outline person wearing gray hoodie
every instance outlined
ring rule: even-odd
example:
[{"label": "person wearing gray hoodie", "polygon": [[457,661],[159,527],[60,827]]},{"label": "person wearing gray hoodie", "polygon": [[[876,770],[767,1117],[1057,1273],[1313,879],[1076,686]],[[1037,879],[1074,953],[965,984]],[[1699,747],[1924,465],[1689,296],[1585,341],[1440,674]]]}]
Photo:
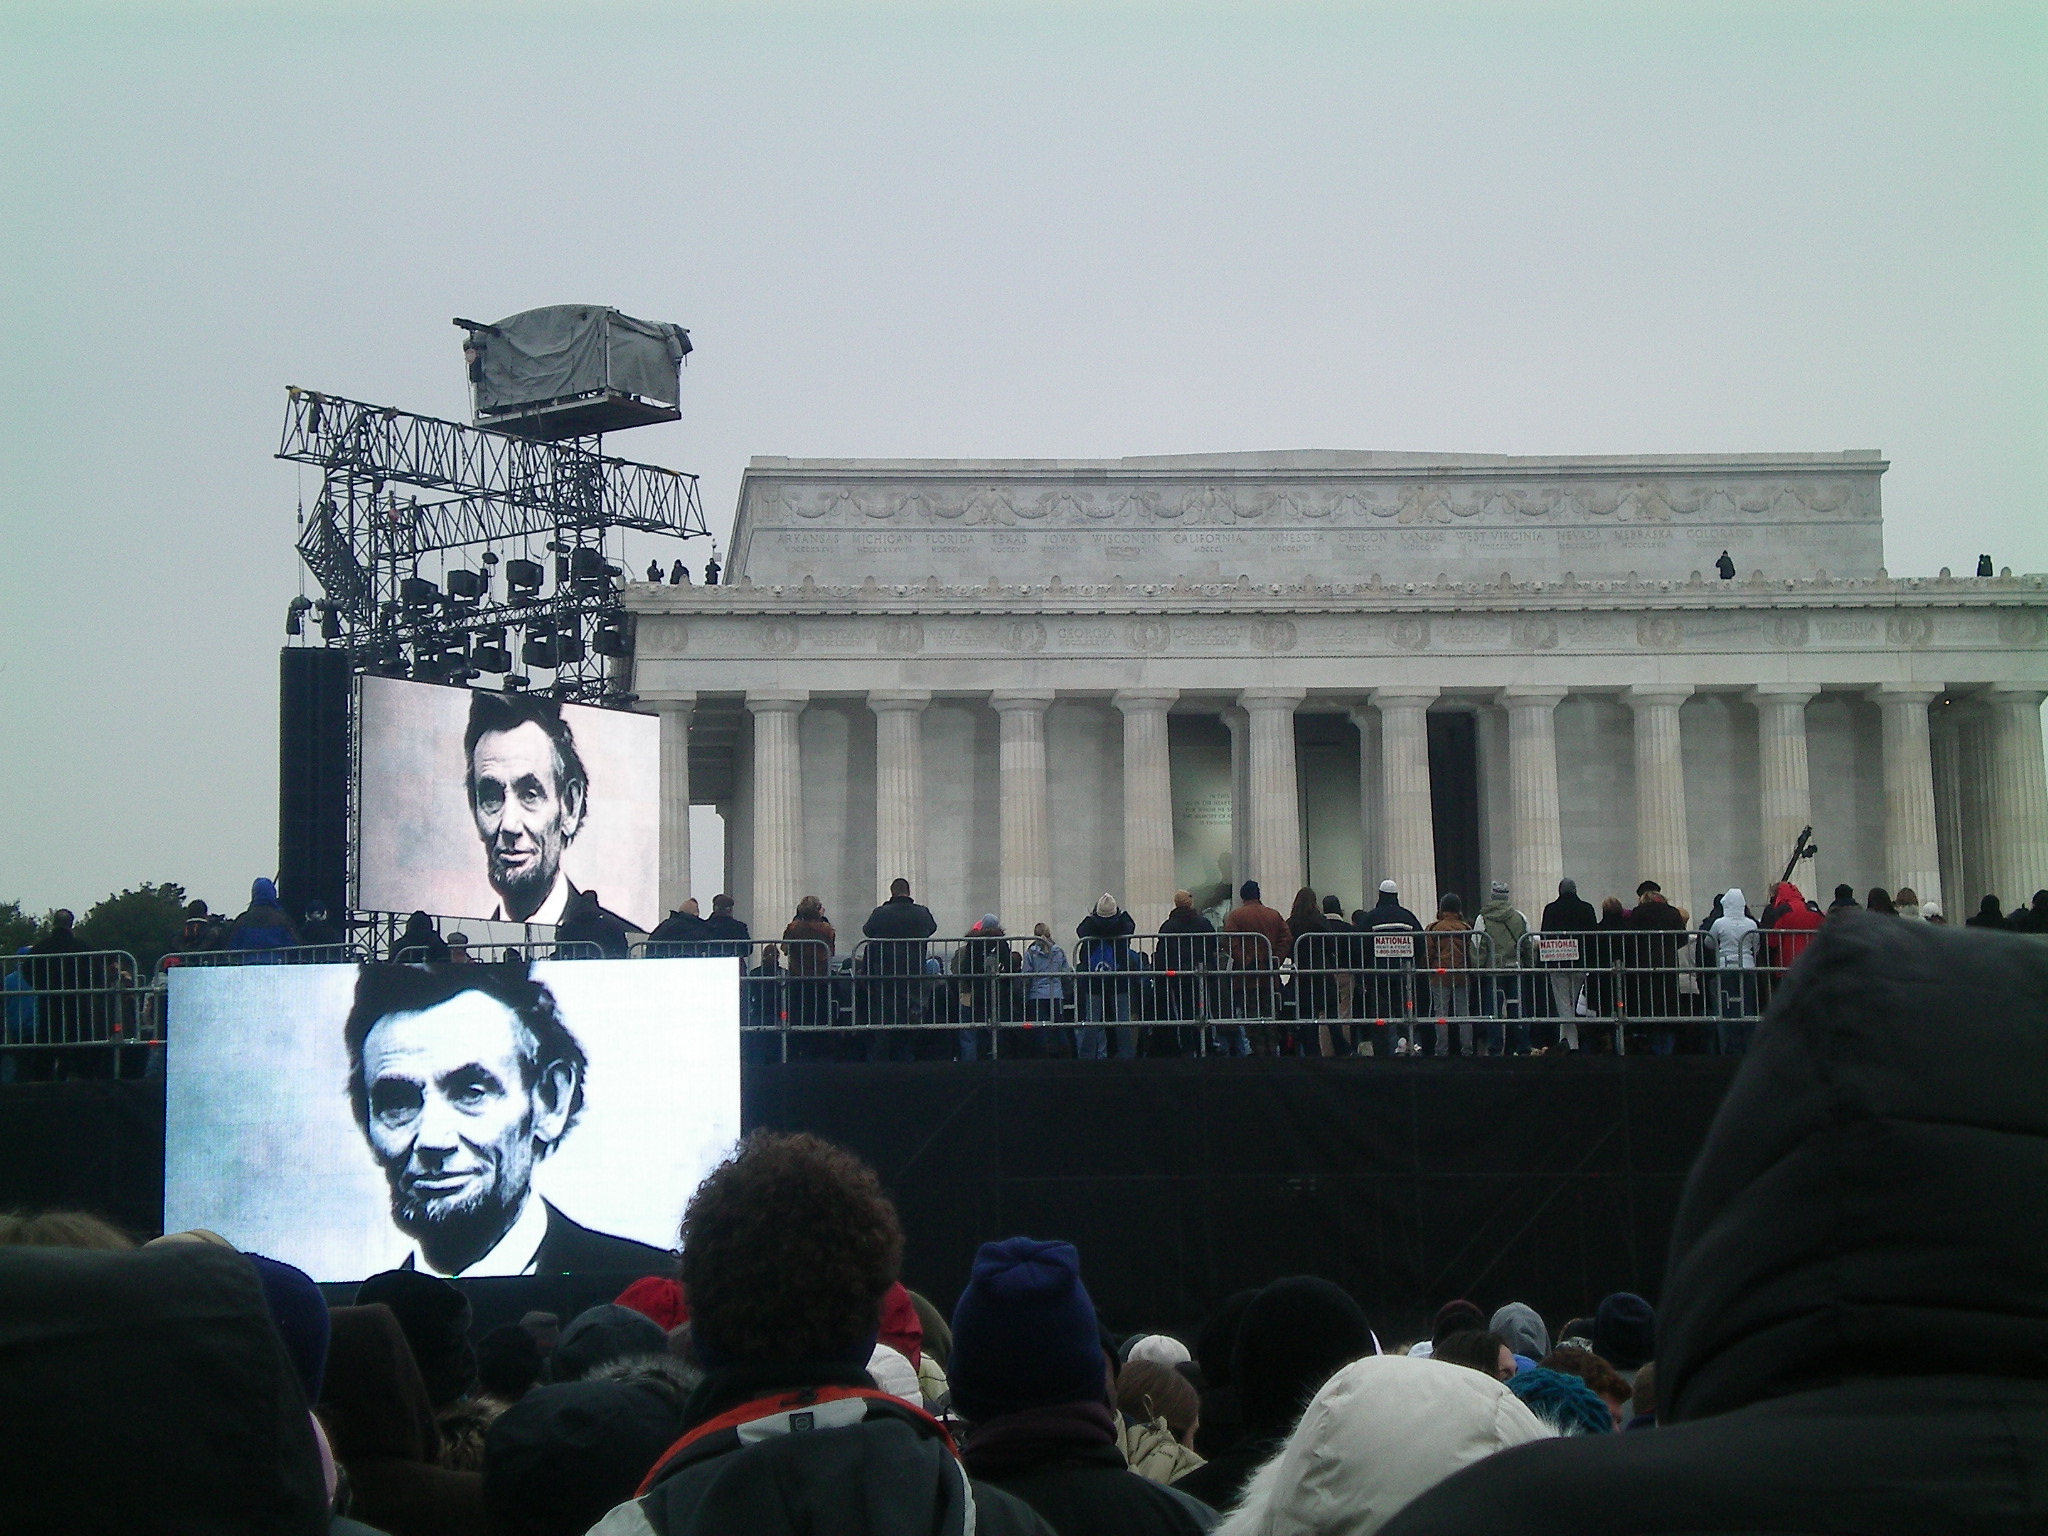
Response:
[{"label": "person wearing gray hoodie", "polygon": [[1747,913],[1743,890],[1731,887],[1721,898],[1721,915],[1707,928],[1719,973],[1716,977],[1720,1019],[1716,1026],[1718,1054],[1745,1054],[1755,1027],[1756,1005],[1755,969],[1760,941],[1760,925]]}]

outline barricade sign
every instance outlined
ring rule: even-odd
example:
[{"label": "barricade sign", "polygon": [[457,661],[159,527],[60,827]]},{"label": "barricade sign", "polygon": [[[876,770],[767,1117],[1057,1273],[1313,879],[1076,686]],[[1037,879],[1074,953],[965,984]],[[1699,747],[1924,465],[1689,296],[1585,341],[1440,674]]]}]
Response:
[{"label": "barricade sign", "polygon": [[1581,959],[1580,940],[1568,937],[1540,937],[1537,942],[1539,961],[1543,963],[1577,962]]},{"label": "barricade sign", "polygon": [[1412,960],[1414,956],[1414,935],[1410,933],[1373,934],[1373,952],[1375,960]]}]

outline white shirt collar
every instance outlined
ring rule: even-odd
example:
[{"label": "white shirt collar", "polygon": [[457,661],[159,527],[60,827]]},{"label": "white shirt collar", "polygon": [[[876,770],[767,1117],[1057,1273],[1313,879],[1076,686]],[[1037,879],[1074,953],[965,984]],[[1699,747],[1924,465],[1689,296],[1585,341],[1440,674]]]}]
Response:
[{"label": "white shirt collar", "polygon": [[[536,1273],[538,1251],[546,1235],[548,1221],[546,1204],[539,1196],[530,1192],[519,1216],[512,1226],[491,1250],[459,1274],[463,1278],[523,1276]],[[416,1245],[407,1255],[402,1266],[430,1274],[440,1274],[425,1258]]]},{"label": "white shirt collar", "polygon": [[[523,921],[528,924],[535,925],[556,926],[560,924],[571,889],[565,874],[559,872],[546,899],[535,912]],[[502,900],[492,914],[492,921],[512,921],[506,917]]]}]

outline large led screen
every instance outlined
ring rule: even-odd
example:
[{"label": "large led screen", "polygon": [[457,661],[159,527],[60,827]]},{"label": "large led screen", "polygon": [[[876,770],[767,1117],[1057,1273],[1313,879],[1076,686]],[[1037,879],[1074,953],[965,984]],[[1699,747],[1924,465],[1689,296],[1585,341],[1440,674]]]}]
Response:
[{"label": "large led screen", "polygon": [[689,1194],[739,1136],[738,965],[730,958],[497,964],[186,967],[170,972],[165,1194],[165,1230],[213,1229],[238,1247],[295,1264],[320,1281],[353,1281],[396,1266],[475,1277],[564,1272],[622,1274],[666,1271]]},{"label": "large led screen", "polygon": [[555,925],[578,892],[595,892],[600,905],[644,931],[658,921],[659,723],[657,716],[559,703],[544,698],[365,676],[360,695],[359,903],[364,909]]}]

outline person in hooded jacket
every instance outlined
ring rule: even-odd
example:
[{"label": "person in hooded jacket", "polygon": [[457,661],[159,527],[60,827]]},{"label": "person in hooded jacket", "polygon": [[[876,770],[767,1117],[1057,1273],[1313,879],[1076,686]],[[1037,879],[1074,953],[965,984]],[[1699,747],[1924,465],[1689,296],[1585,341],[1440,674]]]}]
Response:
[{"label": "person in hooded jacket", "polygon": [[2015,910],[2005,921],[2008,931],[2040,935],[2048,933],[2048,888],[2034,892],[2029,907]]},{"label": "person in hooded jacket", "polygon": [[[1372,935],[1394,936],[1421,933],[1424,926],[1417,916],[1401,902],[1397,883],[1390,879],[1381,881],[1373,908],[1354,911],[1352,926],[1364,936],[1359,943],[1369,985],[1366,1005],[1367,1035],[1375,1057],[1391,1055],[1394,1027],[1414,1016],[1409,1009],[1409,986],[1413,979],[1415,962],[1392,955],[1380,957]],[[1420,947],[1418,940],[1410,942],[1411,953]],[[1436,1031],[1432,1025],[1430,1033],[1433,1045]]]},{"label": "person in hooded jacket", "polygon": [[1303,1405],[1330,1376],[1350,1362],[1373,1352],[1373,1335],[1362,1310],[1351,1296],[1333,1283],[1317,1277],[1296,1276],[1270,1282],[1244,1309],[1232,1353],[1231,1374],[1244,1424],[1240,1439],[1174,1485],[1220,1511],[1232,1508],[1255,1471],[1270,1458],[1294,1428]]},{"label": "person in hooded jacket", "polygon": [[431,917],[422,909],[411,914],[392,951],[393,958],[405,963],[446,963],[450,957],[450,951],[437,930]]},{"label": "person in hooded jacket", "polygon": [[1104,1059],[1108,1053],[1107,1031],[1102,1027],[1104,1020],[1114,1020],[1127,1026],[1115,1030],[1116,1056],[1127,1059],[1136,1057],[1136,1031],[1127,1025],[1132,1016],[1130,986],[1124,974],[1132,969],[1130,937],[1135,931],[1135,919],[1106,891],[1078,924],[1074,961],[1081,978],[1077,986],[1077,1017],[1090,1021],[1077,1031],[1077,1054],[1084,1059]]},{"label": "person in hooded jacket", "polygon": [[1510,1530],[1530,1536],[1645,1536],[1681,1532],[1854,1532],[1861,1536],[2039,1532],[2048,1513],[2048,1249],[2031,1214],[2048,1208],[2048,1030],[2048,951],[2024,939],[1851,915],[1832,920],[1781,988],[1687,1178],[1673,1230],[1657,1342],[1654,1432],[1551,1441],[1471,1468],[1419,1499],[1388,1527],[1388,1536],[1461,1536]]},{"label": "person in hooded jacket", "polygon": [[1527,916],[1512,904],[1510,887],[1505,881],[1491,881],[1489,897],[1481,909],[1475,931],[1475,946],[1484,964],[1495,972],[1480,983],[1491,999],[1486,1012],[1495,1022],[1491,1027],[1494,1048],[1502,1054],[1527,1055],[1530,1049],[1530,993],[1519,970],[1525,961],[1524,944],[1530,932]]},{"label": "person in hooded jacket", "polygon": [[1376,1355],[1346,1365],[1318,1389],[1283,1448],[1248,1482],[1240,1506],[1219,1528],[1219,1536],[1372,1536],[1413,1500],[1454,1473],[1506,1451],[1545,1440],[1552,1433],[1508,1387],[1482,1373],[1426,1358]]},{"label": "person in hooded jacket", "polygon": [[266,877],[253,881],[249,907],[235,919],[225,947],[232,951],[246,952],[271,951],[299,947],[301,939],[290,919],[280,906],[275,884]]},{"label": "person in hooded jacket", "polygon": [[396,1316],[386,1304],[338,1307],[331,1311],[332,1337],[319,1407],[336,1458],[348,1476],[351,1515],[391,1536],[488,1536],[480,1473],[446,1468],[441,1462],[442,1440],[423,1379]]},{"label": "person in hooded jacket", "polygon": [[810,1135],[755,1131],[698,1186],[682,1219],[682,1282],[689,1299],[692,1349],[707,1373],[683,1408],[683,1433],[657,1460],[633,1499],[617,1506],[591,1529],[591,1536],[1003,1536],[1052,1536],[1051,1529],[1020,1500],[970,1478],[946,1428],[919,1407],[879,1390],[867,1372],[902,1252],[901,1223],[873,1171],[851,1154]]},{"label": "person in hooded jacket", "polygon": [[954,1408],[970,1425],[962,1457],[970,1474],[1023,1500],[1061,1536],[1198,1536],[1215,1525],[1214,1511],[1189,1495],[1133,1473],[1119,1445],[1118,1422],[1096,1312],[1080,1277],[1078,1255],[1070,1244],[1018,1237],[982,1245],[952,1318],[953,1347],[949,1368]]},{"label": "person in hooded jacket", "polygon": [[12,1533],[186,1532],[220,1536],[324,1536],[330,1529],[330,1499],[317,1432],[304,1390],[305,1366],[294,1360],[258,1268],[231,1248],[184,1242],[141,1251],[0,1245],[0,1477],[0,1529]]},{"label": "person in hooded jacket", "polygon": [[1717,1054],[1745,1055],[1754,1029],[1757,1004],[1754,972],[1758,961],[1761,929],[1748,913],[1741,888],[1729,888],[1721,898],[1721,913],[1706,930],[1714,951],[1719,1020],[1716,1025]]},{"label": "person in hooded jacket", "polygon": [[[1167,1018],[1186,1023],[1197,1023],[1209,1015],[1208,1000],[1205,995],[1206,979],[1215,967],[1214,923],[1197,908],[1191,891],[1176,890],[1171,908],[1160,924],[1156,953],[1159,969],[1168,974],[1157,982]],[[1178,1048],[1185,1054],[1194,1050],[1194,1030],[1179,1030]]]},{"label": "person in hooded jacket", "polygon": [[1994,894],[1987,894],[1981,898],[1978,912],[1965,920],[1965,927],[2003,931],[2007,930],[2007,920],[2002,911],[2000,899]]}]

